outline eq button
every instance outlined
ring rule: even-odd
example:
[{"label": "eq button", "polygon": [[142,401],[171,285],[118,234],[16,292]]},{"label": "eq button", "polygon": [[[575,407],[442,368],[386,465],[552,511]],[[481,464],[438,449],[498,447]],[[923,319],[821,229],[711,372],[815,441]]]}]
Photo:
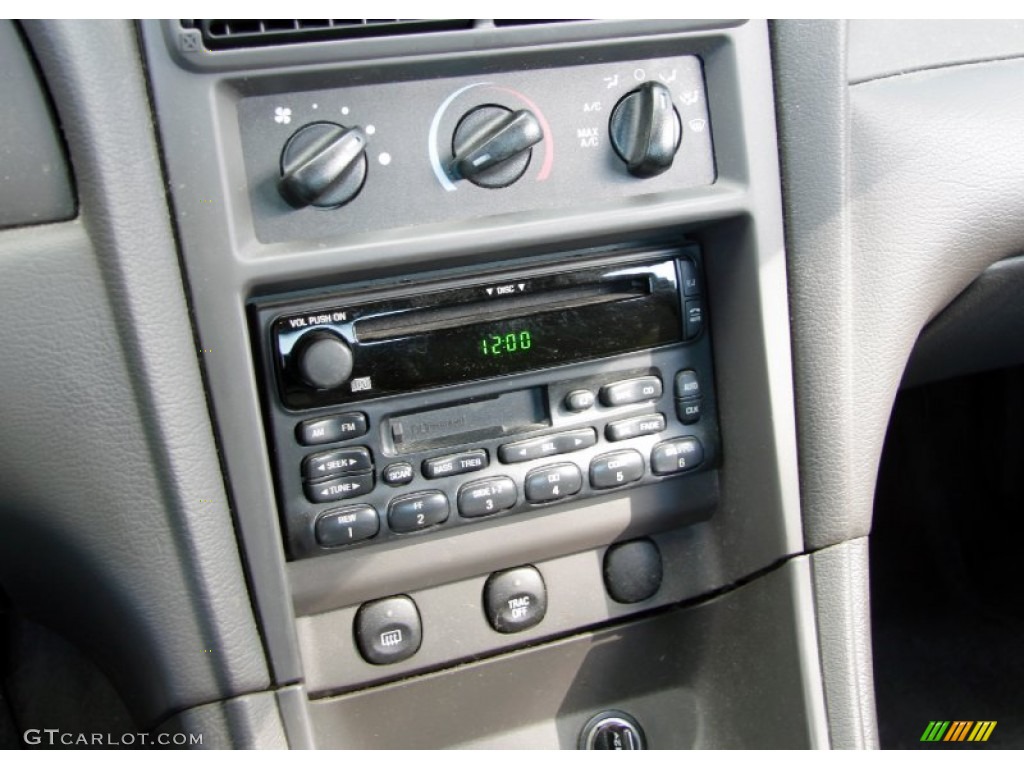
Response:
[{"label": "eq button", "polygon": [[413,532],[437,525],[448,519],[449,507],[447,498],[441,491],[427,491],[394,498],[389,505],[388,521],[392,530],[399,533]]}]

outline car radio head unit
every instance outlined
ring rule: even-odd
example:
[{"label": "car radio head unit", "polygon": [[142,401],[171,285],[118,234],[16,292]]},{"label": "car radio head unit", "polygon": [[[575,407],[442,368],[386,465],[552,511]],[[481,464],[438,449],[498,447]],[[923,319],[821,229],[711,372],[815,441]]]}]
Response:
[{"label": "car radio head unit", "polygon": [[409,540],[419,534],[551,507],[559,502],[583,500],[636,485],[660,482],[715,468],[719,438],[698,248],[681,248],[565,254],[552,263],[470,280],[441,281],[415,287],[271,297],[253,302],[252,320],[260,343],[269,435],[274,455],[278,495],[291,557],[295,559],[377,542]]}]

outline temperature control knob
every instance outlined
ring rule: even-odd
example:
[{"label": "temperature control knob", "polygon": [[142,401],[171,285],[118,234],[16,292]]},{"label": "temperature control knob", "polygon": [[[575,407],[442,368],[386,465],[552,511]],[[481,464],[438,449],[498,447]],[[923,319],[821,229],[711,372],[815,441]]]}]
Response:
[{"label": "temperature control knob", "polygon": [[610,138],[615,151],[626,164],[629,173],[636,177],[647,178],[663,173],[671,167],[682,137],[682,128],[680,118],[672,103],[672,98],[670,90],[659,82],[648,81],[619,101],[610,118]]},{"label": "temperature control knob", "polygon": [[366,147],[368,138],[359,127],[347,127],[329,122],[316,122],[302,127],[286,142],[281,156],[278,189],[281,195],[292,207],[301,208],[308,206],[324,209],[338,208],[349,202],[360,192],[365,181],[367,170]]},{"label": "temperature control knob", "polygon": [[527,109],[514,111],[498,105],[485,105],[474,109],[463,116],[455,130],[452,141],[453,159],[451,167],[456,177],[466,179],[479,186],[487,188],[499,188],[511,185],[525,173],[532,156],[532,147],[544,139],[543,131],[535,115]]},{"label": "temperature control knob", "polygon": [[353,367],[353,355],[347,343],[336,334],[324,330],[305,335],[295,353],[295,363],[298,374],[305,383],[319,390],[335,389],[349,380]]}]

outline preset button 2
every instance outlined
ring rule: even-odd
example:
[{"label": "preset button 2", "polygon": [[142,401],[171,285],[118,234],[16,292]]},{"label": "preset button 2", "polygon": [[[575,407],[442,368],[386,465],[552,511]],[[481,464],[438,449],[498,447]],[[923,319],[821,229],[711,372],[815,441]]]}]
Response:
[{"label": "preset button 2", "polygon": [[397,497],[390,502],[388,512],[388,524],[394,532],[403,533],[418,531],[442,523],[449,518],[449,505],[447,497],[441,491],[426,491]]}]

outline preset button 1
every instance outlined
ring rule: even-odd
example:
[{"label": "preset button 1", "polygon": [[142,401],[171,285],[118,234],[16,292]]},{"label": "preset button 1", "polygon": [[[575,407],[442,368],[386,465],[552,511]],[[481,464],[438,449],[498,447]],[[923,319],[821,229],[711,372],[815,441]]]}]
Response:
[{"label": "preset button 1", "polygon": [[378,533],[380,525],[379,516],[375,509],[368,505],[354,505],[322,513],[317,519],[315,527],[317,542],[324,547],[333,547],[354,543],[371,538]]}]

